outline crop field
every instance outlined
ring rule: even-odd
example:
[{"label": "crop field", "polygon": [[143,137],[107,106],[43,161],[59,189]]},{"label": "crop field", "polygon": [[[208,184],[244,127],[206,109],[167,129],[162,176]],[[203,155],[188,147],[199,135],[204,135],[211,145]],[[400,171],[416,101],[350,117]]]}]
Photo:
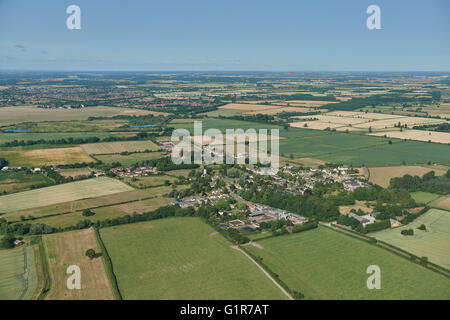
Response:
[{"label": "crop field", "polygon": [[428,141],[445,144],[450,144],[450,133],[444,132],[438,132],[422,130],[404,130],[402,131],[392,131],[375,133],[369,134],[375,136],[383,136],[385,135],[390,138],[405,139],[410,140],[423,141],[428,142]]},{"label": "crop field", "polygon": [[53,181],[47,177],[41,174],[27,174],[22,171],[0,171],[0,195],[4,192],[10,193],[27,190],[32,186],[39,187],[45,186],[53,184]]},{"label": "crop field", "polygon": [[46,121],[59,121],[82,120],[86,120],[90,117],[110,117],[118,115],[142,115],[149,114],[150,112],[143,110],[125,108],[107,107],[102,106],[96,107],[89,107],[81,109],[49,109],[39,108],[32,106],[16,106],[12,107],[4,107],[0,108],[0,125],[4,125],[18,123],[33,121],[33,122]]},{"label": "crop field", "polygon": [[[89,249],[94,249],[97,254],[99,250],[93,228],[89,229],[47,235],[43,237],[46,249],[52,281],[52,286],[46,297],[47,300],[89,300],[93,299],[100,300],[113,300],[113,295],[109,281],[107,277],[102,257],[88,258],[84,253]],[[76,265],[80,268],[81,274],[81,290],[71,290],[67,288],[67,268],[72,265]]]},{"label": "crop field", "polygon": [[[263,262],[274,272],[292,289],[303,293],[306,299],[375,299],[441,299],[448,300],[450,296],[450,279],[409,261],[386,250],[324,227],[319,228],[292,235],[275,237],[258,241],[263,249],[249,246],[245,249],[255,255],[263,258]],[[378,265],[381,270],[381,290],[369,290],[365,284],[369,276],[366,272],[369,265]]]},{"label": "crop field", "polygon": [[59,215],[70,216],[69,213],[76,213],[77,211],[81,211],[88,208],[97,208],[107,206],[111,206],[115,204],[138,201],[156,196],[161,196],[168,193],[172,190],[171,187],[165,186],[163,187],[157,187],[149,189],[135,190],[116,193],[98,197],[90,198],[67,202],[54,204],[46,206],[21,210],[5,214],[3,217],[10,221],[16,221],[20,220],[21,216],[32,216],[37,219],[29,222],[31,223],[41,221],[45,219],[53,219],[53,217],[39,219],[51,215]]},{"label": "crop field", "polygon": [[175,179],[174,177],[163,175],[151,175],[153,176],[148,176],[136,177],[135,179],[131,178],[124,178],[124,180],[123,181],[135,188],[146,188],[164,185],[165,181],[173,182]]},{"label": "crop field", "polygon": [[440,195],[436,194],[427,192],[420,191],[416,191],[418,192],[413,192],[411,193],[411,197],[419,204],[427,204],[432,201],[440,197],[438,196]]},{"label": "crop field", "polygon": [[70,177],[85,176],[89,176],[91,172],[91,169],[89,168],[73,168],[69,169],[62,169],[59,171],[58,172],[59,174],[65,177]]},{"label": "crop field", "polygon": [[446,196],[439,197],[439,198],[431,202],[429,205],[432,207],[445,210],[450,211],[450,195],[446,195]]},{"label": "crop field", "polygon": [[5,251],[0,249],[0,300],[30,300],[37,288],[37,276],[33,249],[30,247],[25,248]]},{"label": "crop field", "polygon": [[113,163],[118,162],[123,165],[127,166],[128,165],[133,165],[138,162],[160,158],[163,154],[162,152],[151,152],[149,153],[135,153],[128,155],[113,154],[109,155],[96,155],[95,158],[107,164],[111,164]]},{"label": "crop field", "polygon": [[[444,267],[450,270],[450,212],[436,209],[430,209],[430,210],[409,224],[401,227],[373,233],[371,235],[377,238],[414,254],[420,257],[424,256],[428,257],[429,261]],[[401,230],[405,229],[414,229],[414,235],[410,236],[401,235]],[[425,231],[416,228],[425,223],[427,230]]]},{"label": "crop field", "polygon": [[0,212],[9,212],[38,207],[47,206],[53,204],[78,200],[86,198],[91,198],[132,190],[131,187],[117,180],[104,177],[96,178],[58,185],[17,193],[8,195],[0,196]]},{"label": "crop field", "polygon": [[434,171],[436,175],[443,175],[446,171],[438,169],[420,166],[390,166],[386,167],[373,167],[369,168],[370,176],[369,181],[373,183],[377,184],[383,187],[389,187],[390,179],[396,177],[401,177],[407,174],[414,176],[416,175],[420,177],[429,172]]},{"label": "crop field", "polygon": [[[386,138],[335,132],[297,128],[290,128],[286,130],[274,125],[236,120],[215,119],[203,121],[203,129],[216,128],[225,133],[227,129],[235,129],[240,128],[244,130],[251,128],[262,129],[280,128],[280,154],[287,156],[292,154],[294,158],[313,158],[328,162],[339,163],[356,166],[379,166],[409,164],[420,164],[430,162],[447,162],[450,157],[450,147],[439,144],[432,144],[423,142],[394,140],[391,145]],[[181,123],[171,125],[176,128],[185,128],[193,134],[193,123]]]},{"label": "crop field", "polygon": [[58,121],[27,122],[6,127],[3,129],[20,129],[25,130],[29,132],[36,133],[48,133],[52,132],[56,133],[73,132],[77,133],[80,132],[103,132],[113,130],[125,125],[129,122],[126,120],[108,119],[106,120],[92,120],[88,121],[84,120]]},{"label": "crop field", "polygon": [[30,167],[34,166],[55,165],[72,164],[76,163],[89,162],[95,161],[80,147],[71,147],[69,148],[58,148],[40,149],[20,151],[0,151],[0,156],[8,160],[11,166],[25,166]]},{"label": "crop field", "polygon": [[236,250],[232,249],[228,241],[199,219],[187,218],[171,218],[101,229],[101,235],[112,261],[120,290],[124,299],[241,299],[284,299],[282,292],[247,258]]},{"label": "crop field", "polygon": [[151,141],[123,141],[119,142],[98,143],[90,144],[85,144],[81,147],[89,154],[97,155],[98,154],[114,154],[124,152],[139,152],[147,150],[151,150],[154,151],[160,148]]}]

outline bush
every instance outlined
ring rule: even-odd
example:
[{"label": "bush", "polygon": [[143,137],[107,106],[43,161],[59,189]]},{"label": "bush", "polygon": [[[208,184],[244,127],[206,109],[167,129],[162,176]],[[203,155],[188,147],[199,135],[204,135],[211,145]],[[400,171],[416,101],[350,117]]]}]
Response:
[{"label": "bush", "polygon": [[422,230],[426,230],[426,226],[423,224],[422,224],[416,229]]},{"label": "bush", "polygon": [[88,216],[92,216],[95,215],[95,212],[94,212],[89,209],[85,209],[84,211],[83,209],[82,215],[86,217]]},{"label": "bush", "polygon": [[404,229],[406,230],[402,230],[401,233],[403,235],[409,236],[408,235],[412,236],[414,233],[413,229]]},{"label": "bush", "polygon": [[85,255],[91,259],[93,259],[96,255],[95,250],[93,249],[88,249],[85,254]]}]

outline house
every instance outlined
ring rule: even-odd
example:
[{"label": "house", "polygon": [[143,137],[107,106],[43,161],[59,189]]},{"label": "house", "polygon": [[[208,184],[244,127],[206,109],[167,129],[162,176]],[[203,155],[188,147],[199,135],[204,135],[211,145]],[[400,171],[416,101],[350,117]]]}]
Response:
[{"label": "house", "polygon": [[17,246],[18,246],[24,243],[22,240],[17,239],[14,241],[14,245]]},{"label": "house", "polygon": [[350,212],[348,215],[348,216],[357,220],[364,226],[365,224],[370,223],[370,220],[362,216],[360,216],[354,213]]}]

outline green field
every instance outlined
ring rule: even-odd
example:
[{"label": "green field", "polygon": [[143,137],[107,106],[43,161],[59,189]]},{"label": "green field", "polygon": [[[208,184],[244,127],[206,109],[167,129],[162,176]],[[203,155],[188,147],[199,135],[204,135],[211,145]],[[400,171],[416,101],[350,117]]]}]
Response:
[{"label": "green field", "polygon": [[[294,158],[301,158],[305,157],[318,159],[329,162],[340,163],[356,166],[364,165],[369,166],[394,165],[401,165],[403,161],[407,164],[434,162],[448,162],[450,158],[450,148],[446,145],[412,141],[406,141],[354,134],[297,128],[289,128],[288,130],[280,129],[280,155],[288,156],[292,154]],[[203,129],[216,128],[225,133],[227,129],[235,129],[240,128],[246,130],[250,128],[259,129],[281,128],[277,125],[235,120],[214,119],[203,121]],[[187,128],[193,135],[193,123],[169,124],[176,128]],[[387,143],[392,140],[392,144]]]},{"label": "green field", "polygon": [[0,132],[0,145],[6,142],[10,142],[15,140],[20,141],[22,140],[26,141],[33,140],[31,141],[44,140],[54,140],[72,138],[79,138],[96,137],[103,138],[115,136],[114,134],[107,132],[92,132],[87,131],[83,132],[65,132],[59,133],[55,132],[43,133],[6,133]]},{"label": "green field", "polygon": [[113,142],[101,143],[85,144],[81,147],[89,154],[94,154],[92,155],[101,154],[114,154],[124,152],[141,152],[147,150],[156,150],[160,148],[149,140],[145,141],[127,141]]},{"label": "green field", "polygon": [[131,187],[117,180],[105,177],[96,178],[58,185],[33,190],[2,196],[0,198],[0,212],[9,212],[37,207],[46,206],[53,204],[67,202],[87,198],[99,197],[105,195],[117,193],[132,190]]},{"label": "green field", "polygon": [[[246,249],[256,256],[262,257],[265,264],[274,272],[292,289],[303,293],[307,299],[450,299],[450,279],[411,262],[384,249],[324,227],[320,227],[313,230],[287,236],[280,236],[258,241],[263,249],[247,245]],[[381,270],[381,290],[369,290],[365,284],[369,276],[366,272],[369,265],[378,265]]]},{"label": "green field", "polygon": [[53,184],[53,181],[47,177],[41,174],[30,174],[23,171],[0,171],[0,195],[4,192],[10,193],[27,190],[32,186],[36,187],[40,187],[47,186]]},{"label": "green field", "polygon": [[[428,257],[429,261],[444,267],[450,270],[450,212],[436,209],[430,209],[429,211],[408,225],[393,229],[385,230],[371,234],[372,236],[412,253],[420,257],[424,256]],[[403,236],[400,232],[405,229],[414,229],[414,236]],[[416,228],[424,223],[428,231],[423,231]]]},{"label": "green field", "polygon": [[126,299],[279,299],[285,298],[281,291],[246,257],[230,247],[230,243],[219,234],[213,234],[214,230],[197,218],[170,218],[154,221],[101,229],[101,235],[111,258],[122,296]]},{"label": "green field", "polygon": [[433,201],[429,204],[431,207],[445,210],[450,211],[450,195],[444,195],[446,196],[442,196]]},{"label": "green field", "polygon": [[411,197],[419,204],[426,204],[440,197],[438,196],[440,195],[436,194],[427,192],[417,191],[418,192],[413,192],[411,193]]},{"label": "green field", "polygon": [[0,300],[30,300],[37,288],[37,276],[34,258],[34,250],[30,247],[26,248],[6,251],[0,250]]},{"label": "green field", "polygon": [[111,164],[115,162],[119,162],[122,165],[133,165],[138,162],[160,158],[161,157],[163,153],[161,152],[151,152],[147,153],[135,153],[127,155],[114,154],[108,155],[95,155],[95,158],[107,164]]}]

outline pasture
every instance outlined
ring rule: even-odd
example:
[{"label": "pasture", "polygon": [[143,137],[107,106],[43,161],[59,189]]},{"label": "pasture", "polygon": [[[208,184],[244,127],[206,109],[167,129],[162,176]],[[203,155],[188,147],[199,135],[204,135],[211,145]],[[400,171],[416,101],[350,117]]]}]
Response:
[{"label": "pasture", "polygon": [[22,192],[8,195],[0,196],[0,211],[5,213],[32,208],[40,207],[60,203],[78,200],[88,198],[92,198],[132,190],[131,187],[117,180],[105,177],[91,179],[74,182],[58,185]]},{"label": "pasture", "polygon": [[141,152],[147,150],[155,151],[160,148],[151,141],[147,140],[148,141],[124,141],[116,142],[100,143],[86,144],[82,145],[83,150],[87,153],[92,155],[107,154],[115,154],[125,152]]},{"label": "pasture", "polygon": [[4,192],[11,193],[28,190],[31,187],[41,187],[51,185],[53,184],[53,181],[44,175],[40,174],[31,174],[24,171],[0,171],[0,195]]},{"label": "pasture", "polygon": [[[412,222],[404,226],[372,233],[371,236],[403,249],[420,257],[424,256],[428,257],[429,261],[444,267],[450,270],[450,212],[436,209],[430,209],[430,210]],[[414,235],[410,236],[401,235],[401,231],[405,229],[414,229]],[[425,224],[427,231],[417,229],[421,224]]]},{"label": "pasture", "polygon": [[[0,144],[11,142],[15,140],[20,141],[24,141],[53,140],[73,138],[75,139],[78,138],[97,137],[101,138],[112,137],[115,135],[109,132],[95,132],[85,131],[83,132],[55,132],[37,133],[33,132],[23,133],[8,133],[0,132]],[[9,150],[8,148],[4,150]],[[43,145],[39,145],[42,147]]]},{"label": "pasture", "polygon": [[[248,245],[245,249],[255,255],[263,258],[263,262],[274,272],[292,289],[303,293],[306,299],[346,299],[357,300],[374,299],[439,299],[448,300],[450,296],[450,279],[409,261],[386,250],[335,231],[319,226],[319,228],[292,235],[275,237],[263,240],[257,242],[263,249]],[[381,290],[369,290],[365,284],[369,276],[366,272],[369,265],[378,265],[381,270]]]},{"label": "pasture", "polygon": [[94,161],[89,155],[85,153],[81,147],[70,147],[66,148],[59,148],[39,149],[16,151],[0,151],[0,156],[9,161],[10,166],[23,166],[30,167],[54,165],[74,164],[75,163],[90,162]]},{"label": "pasture", "polygon": [[443,175],[446,171],[440,169],[421,166],[388,166],[386,167],[372,167],[368,168],[370,173],[369,181],[373,183],[377,184],[383,187],[389,187],[390,179],[396,177],[401,177],[407,174],[414,176],[416,175],[420,177],[427,173],[434,170],[436,175]]},{"label": "pasture", "polygon": [[284,299],[282,292],[246,257],[230,247],[230,243],[213,229],[198,218],[171,218],[100,229],[103,241],[111,258],[122,296],[126,299],[212,299]]},{"label": "pasture", "polygon": [[[94,249],[96,253],[100,253],[96,240],[94,231],[91,227],[90,229],[80,230],[54,234],[44,236],[43,238],[46,249],[52,281],[52,286],[46,297],[47,300],[110,300],[114,299],[110,283],[107,277],[103,261],[101,256],[91,259],[84,254],[89,249]],[[71,290],[67,288],[67,268],[72,265],[76,265],[80,268],[81,274],[81,290]]]},{"label": "pasture", "polygon": [[151,152],[147,153],[135,153],[128,155],[115,154],[105,155],[96,155],[95,158],[107,164],[111,164],[117,162],[124,166],[133,165],[138,162],[160,158],[164,154],[161,152]]},{"label": "pasture", "polygon": [[34,250],[30,246],[25,248],[10,250],[0,250],[0,300],[30,300],[37,288],[37,284],[38,282],[34,257]]},{"label": "pasture", "polygon": [[440,197],[438,196],[440,195],[436,194],[427,192],[420,191],[416,191],[418,192],[413,192],[411,193],[411,197],[419,204],[427,204],[432,201]]}]

